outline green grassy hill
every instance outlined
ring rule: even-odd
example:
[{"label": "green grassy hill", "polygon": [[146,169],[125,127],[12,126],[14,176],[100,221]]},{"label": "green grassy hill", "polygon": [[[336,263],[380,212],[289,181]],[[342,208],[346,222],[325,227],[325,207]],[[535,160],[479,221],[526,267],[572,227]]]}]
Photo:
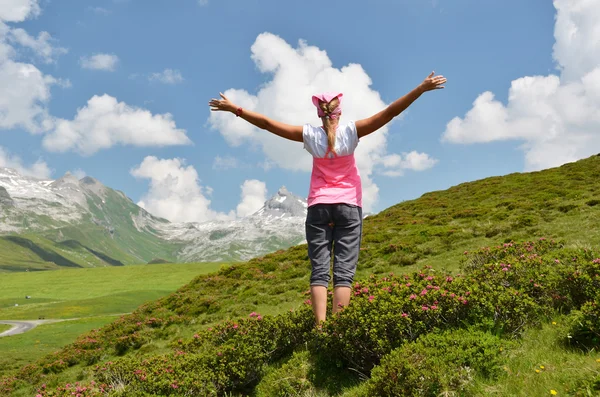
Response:
[{"label": "green grassy hill", "polygon": [[60,242],[56,242],[34,234],[26,234],[15,236],[17,235],[0,236],[0,272],[54,270],[68,268],[79,268],[113,266],[123,266],[122,262],[98,251],[85,246],[74,240],[68,240]]},{"label": "green grassy hill", "polygon": [[303,395],[307,396],[438,395],[526,396],[559,395],[598,395],[600,359],[595,352],[600,340],[600,204],[600,157],[596,156],[546,171],[490,178],[423,195],[420,199],[401,203],[365,220],[363,241],[352,305],[329,319],[320,332],[314,329],[307,298],[309,266],[305,245],[251,260],[196,279],[173,294],[143,306],[107,326],[83,335],[74,343],[0,380],[0,389],[15,396],[67,396],[77,387],[84,396],[211,395]]}]

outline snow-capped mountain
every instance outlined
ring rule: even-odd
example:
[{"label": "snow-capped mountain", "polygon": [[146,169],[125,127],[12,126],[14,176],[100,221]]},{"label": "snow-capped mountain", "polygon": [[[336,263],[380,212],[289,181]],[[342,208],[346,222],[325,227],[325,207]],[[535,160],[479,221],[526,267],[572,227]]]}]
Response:
[{"label": "snow-capped mountain", "polygon": [[[44,180],[21,175],[13,169],[0,168],[0,234],[33,235],[45,239],[46,245],[60,245],[55,251],[67,250],[66,245],[80,247],[86,259],[81,266],[93,266],[95,262],[139,263],[158,258],[170,261],[221,261],[244,260],[304,242],[304,225],[307,205],[305,200],[292,194],[283,187],[255,213],[247,217],[230,221],[217,221],[202,223],[173,223],[154,216],[138,206],[121,192],[113,190],[91,177],[79,179],[68,173],[58,180]],[[92,252],[95,256],[90,260],[88,252]]]},{"label": "snow-capped mountain", "polygon": [[257,256],[257,252],[266,253],[299,244],[305,241],[304,232],[304,225],[307,209],[307,201],[294,195],[283,186],[275,195],[266,202],[262,208],[250,216],[230,221],[217,221],[202,223],[175,224],[163,225],[162,231],[164,236],[178,241],[185,241],[186,245],[179,253],[180,258],[185,261],[199,260],[210,261],[245,260]]}]

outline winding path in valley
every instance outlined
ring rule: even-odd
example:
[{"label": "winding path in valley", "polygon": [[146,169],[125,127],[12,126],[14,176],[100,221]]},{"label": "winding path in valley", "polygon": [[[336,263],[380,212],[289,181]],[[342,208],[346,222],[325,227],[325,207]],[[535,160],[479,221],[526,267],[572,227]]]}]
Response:
[{"label": "winding path in valley", "polygon": [[54,319],[50,320],[4,320],[0,320],[0,324],[12,325],[12,328],[2,333],[0,333],[0,337],[11,336],[21,334],[31,330],[38,326],[38,325],[63,321],[66,320]]}]

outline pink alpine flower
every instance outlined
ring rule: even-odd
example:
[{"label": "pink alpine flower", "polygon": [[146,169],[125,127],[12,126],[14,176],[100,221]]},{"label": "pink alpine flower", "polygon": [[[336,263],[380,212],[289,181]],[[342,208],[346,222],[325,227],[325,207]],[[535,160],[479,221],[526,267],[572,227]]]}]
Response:
[{"label": "pink alpine flower", "polygon": [[416,295],[415,294],[411,294],[409,297],[410,300],[412,300],[416,299]]},{"label": "pink alpine flower", "polygon": [[369,301],[370,302],[371,302],[376,298],[372,295],[371,296],[370,295],[368,299]]}]

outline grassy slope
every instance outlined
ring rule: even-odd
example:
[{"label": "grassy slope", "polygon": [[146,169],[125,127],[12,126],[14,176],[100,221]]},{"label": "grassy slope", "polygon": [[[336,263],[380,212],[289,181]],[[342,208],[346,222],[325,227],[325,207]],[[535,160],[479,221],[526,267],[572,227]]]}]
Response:
[{"label": "grassy slope", "polygon": [[99,267],[119,265],[117,260],[101,253],[95,253],[72,241],[60,243],[32,234],[26,234],[17,236],[0,236],[0,272],[54,270],[69,267]]},{"label": "grassy slope", "polygon": [[0,374],[15,369],[17,369],[45,355],[53,352],[72,342],[76,336],[93,329],[101,327],[114,320],[115,316],[107,316],[103,317],[94,317],[77,320],[41,325],[26,333],[9,337],[0,338]]},{"label": "grassy slope", "polygon": [[[104,314],[112,314],[129,312],[144,302],[157,299],[183,285],[199,274],[213,272],[222,265],[217,263],[200,263],[198,264],[170,264],[142,265],[122,267],[109,267],[90,269],[71,269],[48,272],[26,272],[6,274],[0,280],[0,319],[35,319],[41,316],[48,318],[68,318]],[[32,299],[25,299],[28,295]]]},{"label": "grassy slope", "polygon": [[[40,326],[26,334],[0,339],[0,374],[7,370],[16,368],[33,361],[44,355],[52,352],[71,342],[79,335],[91,329],[100,327],[114,320],[114,315],[129,312],[145,302],[159,299],[188,282],[199,274],[213,272],[223,265],[218,263],[201,263],[197,264],[165,264],[99,268],[95,269],[79,269],[59,270],[51,272],[37,272],[5,274],[0,279],[0,319],[36,319],[41,316],[47,319],[66,319],[78,317],[89,317],[78,320],[62,322]],[[0,332],[11,327],[0,325]],[[32,299],[25,299],[28,294]]]},{"label": "grassy slope", "polygon": [[[595,156],[588,159],[546,171],[497,177],[460,185],[445,191],[428,193],[416,200],[401,203],[365,220],[364,235],[357,280],[374,273],[379,274],[390,272],[403,273],[412,271],[424,264],[449,271],[458,270],[464,252],[510,240],[534,239],[538,237],[560,237],[575,247],[600,246],[600,231],[594,225],[600,224],[600,157]],[[159,315],[180,315],[181,321],[164,330],[153,328],[145,330],[152,341],[134,354],[151,355],[164,352],[170,339],[188,337],[205,324],[212,324],[227,318],[246,317],[251,310],[267,314],[281,313],[301,304],[308,285],[309,266],[304,245],[239,264],[211,276],[200,276],[174,294],[139,310],[127,321]],[[52,381],[58,383],[71,380],[81,372],[81,367],[76,366],[55,377]],[[100,333],[107,344],[123,331],[118,327],[108,327]]]}]

